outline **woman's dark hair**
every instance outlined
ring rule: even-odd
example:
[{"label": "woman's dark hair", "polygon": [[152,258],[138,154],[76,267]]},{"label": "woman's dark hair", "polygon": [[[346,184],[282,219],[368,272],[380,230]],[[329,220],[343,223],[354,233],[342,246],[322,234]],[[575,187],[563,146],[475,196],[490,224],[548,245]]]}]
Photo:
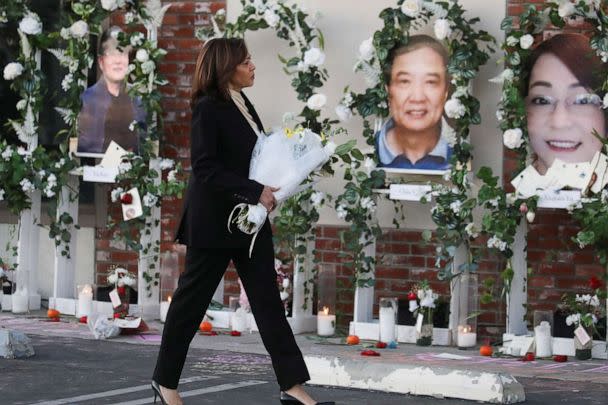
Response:
[{"label": "woman's dark hair", "polygon": [[528,95],[529,82],[532,70],[534,66],[540,57],[545,54],[551,54],[558,58],[578,80],[581,85],[596,92],[600,92],[602,83],[602,73],[608,68],[607,64],[603,63],[597,54],[591,47],[588,38],[582,34],[572,33],[560,33],[544,41],[533,50],[526,66],[527,78],[523,84],[522,93],[524,97]]},{"label": "woman's dark hair", "polygon": [[103,56],[108,50],[117,48],[118,44],[117,35],[123,31],[117,26],[113,26],[105,30],[104,30],[99,41],[97,51],[97,56]]},{"label": "woman's dark hair", "polygon": [[441,42],[430,36],[421,34],[422,35],[415,35],[411,36],[406,44],[398,44],[390,50],[386,63],[383,70],[384,79],[386,84],[390,84],[392,68],[395,59],[400,56],[423,48],[429,48],[436,52],[441,58],[446,69],[446,79],[449,84],[449,78],[447,72],[447,68],[449,60],[449,54],[448,52]]},{"label": "woman's dark hair", "polygon": [[235,38],[214,38],[205,43],[198,56],[196,64],[192,83],[191,104],[193,105],[199,97],[206,95],[218,98],[227,101],[230,99],[229,87],[229,82],[237,67],[241,63],[247,58],[248,52],[246,45],[243,39]]}]

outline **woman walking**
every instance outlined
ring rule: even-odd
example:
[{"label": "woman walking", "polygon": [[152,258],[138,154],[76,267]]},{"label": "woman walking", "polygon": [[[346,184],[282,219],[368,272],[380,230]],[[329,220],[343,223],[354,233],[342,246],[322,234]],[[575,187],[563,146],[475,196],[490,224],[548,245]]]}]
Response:
[{"label": "woman walking", "polygon": [[198,56],[192,86],[191,175],[187,192],[184,211],[176,238],[187,247],[185,272],[181,276],[168,312],[152,384],[155,396],[159,396],[164,404],[175,405],[182,404],[177,388],[188,349],[216,289],[230,261],[234,263],[249,299],[264,345],[271,357],[273,366],[281,391],[281,402],[285,404],[316,404],[300,385],[310,378],[305,363],[286,318],[276,282],[271,228],[268,219],[258,235],[251,258],[248,251],[251,236],[236,230],[231,234],[227,229],[228,216],[237,203],[256,204],[260,201],[270,213],[275,207],[274,189],[248,179],[252,150],[259,136],[264,136],[262,124],[254,108],[241,90],[253,85],[255,67],[243,40],[217,38],[206,42]]}]

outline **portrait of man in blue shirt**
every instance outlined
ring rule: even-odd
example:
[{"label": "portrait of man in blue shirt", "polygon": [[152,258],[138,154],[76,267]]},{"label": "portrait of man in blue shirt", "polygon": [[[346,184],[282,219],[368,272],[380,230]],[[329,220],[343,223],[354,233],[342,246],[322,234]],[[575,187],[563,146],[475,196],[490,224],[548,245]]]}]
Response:
[{"label": "portrait of man in blue shirt", "polygon": [[453,151],[447,140],[447,134],[452,131],[443,117],[444,106],[449,94],[449,79],[447,71],[448,52],[440,42],[427,35],[413,35],[406,45],[396,47],[392,50],[384,73],[387,84],[388,100],[390,117],[380,130],[375,135],[376,152],[379,160],[379,167],[401,169],[432,170],[448,170]]}]

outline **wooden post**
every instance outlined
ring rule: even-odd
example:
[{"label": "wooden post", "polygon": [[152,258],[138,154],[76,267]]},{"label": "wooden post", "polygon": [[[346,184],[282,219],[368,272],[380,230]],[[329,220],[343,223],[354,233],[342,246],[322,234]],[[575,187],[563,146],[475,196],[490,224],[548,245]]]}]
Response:
[{"label": "wooden post", "polygon": [[[461,299],[467,299],[461,295],[466,292],[460,291],[460,283],[458,283],[457,277],[453,277],[450,282],[450,308],[449,325],[451,344],[456,344],[457,342],[458,324],[460,315],[459,311],[460,306],[459,304]],[[452,266],[452,275],[454,276],[460,272],[459,268],[463,264],[467,262],[467,257],[468,253],[464,243],[458,247],[455,253]]]},{"label": "wooden post", "polygon": [[70,257],[62,255],[62,245],[55,248],[53,291],[53,298],[75,298],[75,272],[77,236],[75,229],[78,222],[78,212],[79,206],[78,199],[79,179],[77,175],[68,175],[68,184],[62,187],[61,193],[58,197],[57,216],[58,221],[60,215],[65,212],[69,214],[75,222],[67,228],[71,235],[69,246]]},{"label": "wooden post", "polygon": [[[371,322],[373,318],[374,292],[374,286],[362,287],[357,286],[355,291],[353,321],[356,322]],[[363,244],[369,241],[373,242],[364,248],[364,254],[367,256],[376,257],[376,242],[374,237],[370,235],[370,238],[366,239],[362,236],[361,241]],[[375,278],[375,266],[369,275],[372,279]]]},{"label": "wooden post", "polygon": [[506,332],[510,334],[521,335],[527,333],[527,325],[525,320],[527,299],[527,264],[525,248],[526,244],[527,222],[523,219],[518,226],[513,247],[513,256],[511,260],[511,264],[514,274],[509,293],[507,295],[507,319]]}]

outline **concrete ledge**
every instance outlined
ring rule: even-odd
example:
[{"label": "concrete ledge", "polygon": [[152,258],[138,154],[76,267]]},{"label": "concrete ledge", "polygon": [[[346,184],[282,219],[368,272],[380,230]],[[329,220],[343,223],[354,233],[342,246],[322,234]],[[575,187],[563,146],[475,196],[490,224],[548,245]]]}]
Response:
[{"label": "concrete ledge", "polygon": [[507,374],[461,369],[457,369],[440,366],[431,366],[411,365],[371,358],[356,359],[316,356],[304,356],[311,378],[308,384],[364,389],[415,395],[429,396],[443,398],[454,398],[492,403],[507,404],[517,403],[525,401],[525,395],[523,387],[515,378]]}]

